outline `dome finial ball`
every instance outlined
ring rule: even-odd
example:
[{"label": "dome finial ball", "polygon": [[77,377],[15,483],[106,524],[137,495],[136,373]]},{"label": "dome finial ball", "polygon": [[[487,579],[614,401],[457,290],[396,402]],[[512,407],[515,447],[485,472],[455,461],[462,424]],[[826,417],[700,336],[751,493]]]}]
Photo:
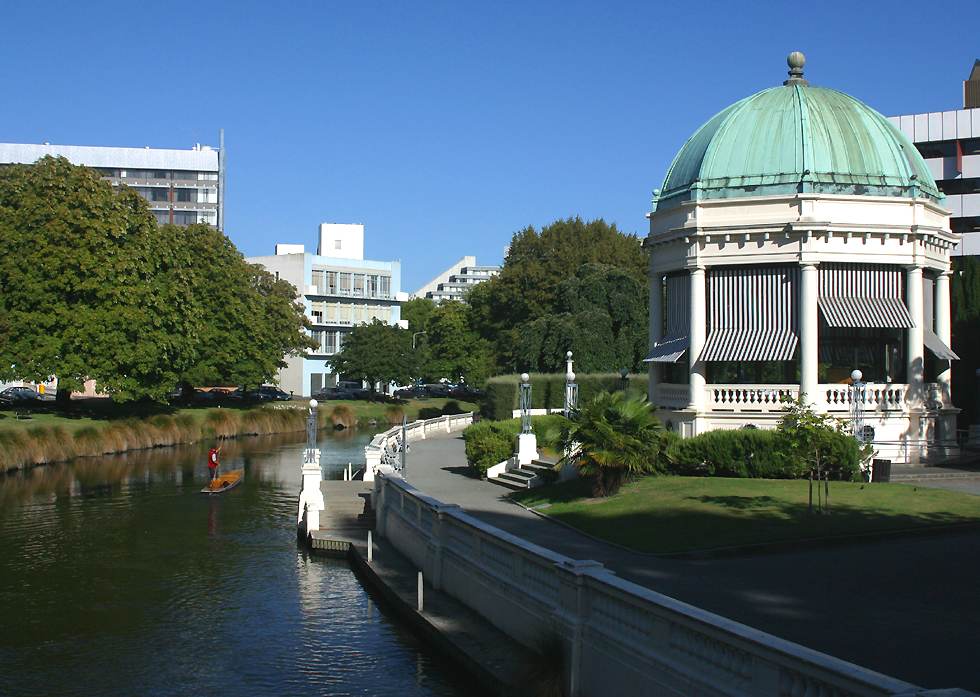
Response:
[{"label": "dome finial ball", "polygon": [[791,69],[800,70],[804,67],[806,58],[802,52],[798,51],[792,51],[787,58],[787,64]]}]

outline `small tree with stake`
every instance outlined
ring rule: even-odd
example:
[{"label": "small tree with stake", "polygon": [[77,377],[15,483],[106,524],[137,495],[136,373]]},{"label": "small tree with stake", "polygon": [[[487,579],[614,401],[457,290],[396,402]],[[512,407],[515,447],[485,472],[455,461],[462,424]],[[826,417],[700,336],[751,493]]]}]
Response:
[{"label": "small tree with stake", "polygon": [[[829,510],[829,480],[833,474],[835,478],[851,477],[841,465],[841,455],[840,448],[842,444],[850,445],[853,440],[842,422],[828,415],[817,413],[802,399],[785,401],[785,411],[778,428],[784,438],[790,453],[801,465],[800,475],[808,474],[810,483],[809,508],[813,509],[813,479],[817,480],[817,509],[821,512]],[[859,462],[870,456],[871,445],[857,444]]]}]

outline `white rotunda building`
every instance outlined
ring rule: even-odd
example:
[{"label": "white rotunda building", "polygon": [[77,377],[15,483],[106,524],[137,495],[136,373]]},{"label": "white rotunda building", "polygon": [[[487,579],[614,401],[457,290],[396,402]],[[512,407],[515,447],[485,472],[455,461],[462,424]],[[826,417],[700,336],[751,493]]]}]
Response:
[{"label": "white rotunda building", "polygon": [[[650,398],[663,422],[686,437],[714,429],[775,426],[783,411],[782,399],[802,397],[820,411],[850,420],[857,397],[863,432],[881,456],[912,463],[955,445],[955,415],[950,392],[950,361],[957,358],[950,348],[950,254],[960,236],[951,232],[943,197],[915,146],[883,116],[855,98],[834,90],[809,85],[803,76],[804,56],[796,51],[788,57],[789,77],[782,85],[760,91],[722,110],[696,131],[676,155],[661,189],[655,191],[646,246],[650,253]],[[861,391],[852,390],[850,376],[858,368],[867,386]]]}]

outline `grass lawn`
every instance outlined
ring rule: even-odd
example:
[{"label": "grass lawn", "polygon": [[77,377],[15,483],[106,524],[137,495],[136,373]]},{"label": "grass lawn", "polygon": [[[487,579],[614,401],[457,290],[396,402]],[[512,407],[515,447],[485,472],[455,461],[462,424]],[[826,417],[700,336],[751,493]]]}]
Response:
[{"label": "grass lawn", "polygon": [[774,480],[667,476],[644,478],[623,486],[619,494],[605,499],[590,498],[589,484],[582,480],[556,484],[513,494],[521,503],[594,536],[643,552],[670,553],[743,545],[832,537],[959,523],[980,523],[980,496],[903,484],[867,484],[847,482],[830,482],[830,512],[822,515],[808,512],[808,482],[804,480]]},{"label": "grass lawn", "polygon": [[[15,410],[10,408],[0,409],[0,430],[26,430],[41,426],[59,426],[72,433],[89,426],[97,427],[119,420],[150,417],[160,414],[178,415],[187,414],[196,419],[204,419],[209,411],[216,409],[215,405],[180,407],[153,403],[117,404],[108,399],[73,399],[67,411],[57,410],[51,402],[40,408],[33,408],[29,419],[15,419]],[[373,419],[384,425],[394,415],[400,424],[401,419],[398,409],[407,416],[409,422],[422,418],[431,418],[442,414],[448,403],[453,402],[463,412],[479,410],[477,404],[442,398],[432,398],[423,400],[409,400],[398,403],[369,402],[364,400],[342,400],[321,402],[319,409],[328,416],[337,405],[346,405],[352,409],[358,422],[363,424]],[[270,405],[242,404],[223,404],[222,409],[240,410]],[[309,400],[298,399],[290,403],[296,408],[305,409]],[[272,406],[283,406],[284,402],[276,402]]]}]

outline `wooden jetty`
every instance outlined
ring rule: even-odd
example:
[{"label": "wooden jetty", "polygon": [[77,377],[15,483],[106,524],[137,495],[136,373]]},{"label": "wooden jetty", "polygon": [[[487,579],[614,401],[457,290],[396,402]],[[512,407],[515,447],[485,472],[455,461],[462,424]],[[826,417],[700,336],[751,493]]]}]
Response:
[{"label": "wooden jetty", "polygon": [[374,514],[370,500],[374,483],[357,480],[349,481],[328,480],[320,483],[326,509],[320,512],[320,529],[310,534],[310,547],[315,552],[329,556],[346,557],[352,545],[366,549],[368,531],[374,528]]}]

